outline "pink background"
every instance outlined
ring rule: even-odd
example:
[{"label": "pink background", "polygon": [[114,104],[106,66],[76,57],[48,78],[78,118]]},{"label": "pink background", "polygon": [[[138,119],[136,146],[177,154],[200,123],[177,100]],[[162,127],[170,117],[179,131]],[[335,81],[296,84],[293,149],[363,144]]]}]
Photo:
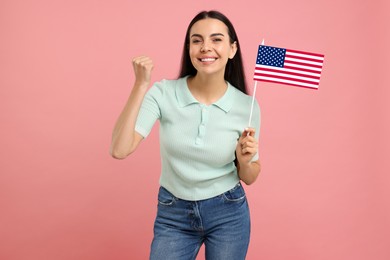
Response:
[{"label": "pink background", "polygon": [[133,79],[131,58],[142,53],[151,56],[155,63],[153,81],[177,77],[185,28],[192,18],[200,10],[219,9],[231,19],[240,37],[249,85],[253,86],[252,77],[257,47],[263,38],[270,45],[323,53],[326,57],[319,91],[276,84],[260,83],[257,95],[262,111],[260,150],[263,169],[258,182],[246,188],[252,214],[252,238],[247,259],[287,260],[331,260],[390,259],[390,235],[389,94],[389,36],[388,1],[339,0],[255,1],[132,1],[126,0],[106,1],[0,0],[0,115],[1,124],[0,205],[0,260],[60,260],[147,259],[156,209],[159,170],[158,127],[133,156],[122,161],[112,159],[108,152],[113,126],[130,92]]}]

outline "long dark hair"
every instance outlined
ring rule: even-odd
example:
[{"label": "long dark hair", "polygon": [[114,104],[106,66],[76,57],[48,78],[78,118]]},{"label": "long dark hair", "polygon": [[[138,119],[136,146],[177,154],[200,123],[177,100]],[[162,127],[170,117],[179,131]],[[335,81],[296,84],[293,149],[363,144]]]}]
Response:
[{"label": "long dark hair", "polygon": [[224,76],[225,80],[244,93],[247,94],[245,77],[240,46],[237,35],[233,26],[229,19],[224,15],[217,11],[214,10],[210,11],[203,11],[196,15],[190,23],[187,29],[184,44],[180,69],[179,78],[189,75],[191,76],[195,76],[197,72],[191,61],[189,54],[190,30],[195,23],[200,20],[208,18],[218,19],[226,25],[228,29],[228,34],[232,45],[235,41],[237,45],[237,50],[235,55],[233,59],[229,59],[226,65],[225,72]]}]

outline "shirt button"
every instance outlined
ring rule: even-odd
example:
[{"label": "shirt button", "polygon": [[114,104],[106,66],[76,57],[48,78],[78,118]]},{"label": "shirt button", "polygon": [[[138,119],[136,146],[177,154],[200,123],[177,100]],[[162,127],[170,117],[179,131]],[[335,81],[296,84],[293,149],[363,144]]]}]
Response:
[{"label": "shirt button", "polygon": [[197,137],[195,141],[195,144],[198,145],[202,145],[203,142],[202,142],[201,138]]}]

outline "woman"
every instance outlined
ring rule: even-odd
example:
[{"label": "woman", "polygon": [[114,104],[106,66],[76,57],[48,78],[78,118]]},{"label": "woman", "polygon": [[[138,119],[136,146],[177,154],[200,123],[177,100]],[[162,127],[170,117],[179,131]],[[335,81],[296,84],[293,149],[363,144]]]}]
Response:
[{"label": "woman", "polygon": [[240,180],[249,185],[255,181],[260,171],[260,165],[257,154],[258,146],[257,140],[260,123],[259,105],[255,102],[253,128],[247,128],[247,122],[252,100],[246,93],[244,74],[238,38],[230,21],[222,14],[216,11],[200,12],[189,24],[185,38],[180,76],[177,80],[164,80],[155,84],[149,89],[153,63],[149,57],[142,56],[132,59],[136,79],[130,96],[114,128],[111,149],[111,154],[114,158],[122,159],[130,155],[150,132],[156,120],[160,120],[160,141],[162,165],[158,198],[158,210],[154,228],[154,237],[151,248],[150,259],[195,259],[201,244],[205,244],[206,259],[245,259],[249,243],[250,223],[248,204]]}]

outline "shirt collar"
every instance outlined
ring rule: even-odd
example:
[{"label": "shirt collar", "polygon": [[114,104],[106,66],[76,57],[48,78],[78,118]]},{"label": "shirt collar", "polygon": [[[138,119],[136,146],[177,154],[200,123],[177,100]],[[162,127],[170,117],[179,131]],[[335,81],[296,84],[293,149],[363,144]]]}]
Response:
[{"label": "shirt collar", "polygon": [[191,104],[195,103],[199,103],[193,96],[189,90],[188,88],[187,81],[188,76],[182,78],[180,78],[177,83],[175,88],[176,96],[178,103],[180,107],[184,107]]},{"label": "shirt collar", "polygon": [[[178,84],[176,84],[176,90],[175,90],[178,103],[180,107],[184,107],[194,103],[201,103],[195,99],[188,88],[187,81],[188,76],[187,76],[180,79],[179,80]],[[213,105],[218,107],[227,113],[228,112],[229,112],[232,107],[233,103],[233,96],[235,88],[228,82],[228,87],[224,95],[216,102],[211,105]]]}]

